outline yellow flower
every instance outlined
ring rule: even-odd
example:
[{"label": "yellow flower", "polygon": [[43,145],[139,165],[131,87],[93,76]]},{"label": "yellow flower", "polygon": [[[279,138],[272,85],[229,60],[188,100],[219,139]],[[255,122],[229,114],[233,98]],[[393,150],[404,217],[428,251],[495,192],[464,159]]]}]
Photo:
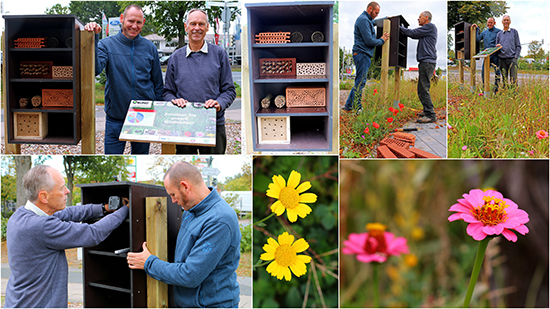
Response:
[{"label": "yellow flower", "polygon": [[278,236],[278,242],[274,239],[270,237],[267,242],[269,242],[262,247],[265,252],[260,257],[260,259],[267,261],[273,260],[266,269],[268,273],[280,280],[284,277],[286,281],[291,281],[291,269],[293,274],[298,277],[303,275],[308,271],[305,264],[311,262],[311,257],[304,255],[297,255],[297,253],[302,252],[308,249],[309,245],[303,238],[299,239],[294,242],[294,236],[285,232]]},{"label": "yellow flower", "polygon": [[304,219],[312,210],[309,206],[302,203],[314,203],[317,199],[317,195],[313,193],[303,193],[312,187],[309,181],[304,182],[298,186],[301,176],[301,174],[295,171],[292,171],[288,179],[288,183],[285,183],[285,179],[280,175],[276,175],[272,177],[273,183],[270,183],[267,192],[267,196],[278,199],[270,208],[278,216],[282,215],[286,209],[288,218],[290,222],[297,222],[297,215]]}]

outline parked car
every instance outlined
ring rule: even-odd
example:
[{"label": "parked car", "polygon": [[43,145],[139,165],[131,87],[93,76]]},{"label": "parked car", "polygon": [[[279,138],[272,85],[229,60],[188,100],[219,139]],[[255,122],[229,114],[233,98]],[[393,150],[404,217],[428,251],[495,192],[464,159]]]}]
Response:
[{"label": "parked car", "polygon": [[160,60],[160,64],[163,65],[167,65],[168,59],[171,57],[169,56],[164,56],[159,59]]}]

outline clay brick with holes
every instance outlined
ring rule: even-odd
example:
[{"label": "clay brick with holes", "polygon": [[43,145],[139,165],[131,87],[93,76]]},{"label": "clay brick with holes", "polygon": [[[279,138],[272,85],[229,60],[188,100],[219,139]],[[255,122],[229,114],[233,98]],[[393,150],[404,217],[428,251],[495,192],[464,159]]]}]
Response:
[{"label": "clay brick with holes", "polygon": [[291,33],[289,32],[265,32],[255,35],[255,42],[258,44],[276,44],[289,43],[290,41],[290,37]]},{"label": "clay brick with holes", "polygon": [[377,158],[397,158],[389,149],[387,146],[382,145],[377,148]]},{"label": "clay brick with holes", "polygon": [[73,89],[42,89],[42,105],[45,107],[73,107]]},{"label": "clay brick with holes", "polygon": [[399,132],[392,133],[392,134],[395,140],[396,139],[404,141],[410,144],[413,146],[415,145],[416,136],[414,134]]},{"label": "clay brick with holes", "polygon": [[413,153],[414,153],[416,158],[441,158],[441,157],[414,147],[412,147],[408,150]]},{"label": "clay brick with holes", "polygon": [[48,133],[48,120],[47,113],[37,112],[26,112],[22,113],[18,112],[13,112],[14,120],[14,139],[43,139]]},{"label": "clay brick with holes", "polygon": [[52,78],[55,79],[72,79],[73,77],[73,67],[71,66],[53,66],[52,69]]},{"label": "clay brick with holes", "polygon": [[415,158],[415,154],[406,149],[402,147],[397,146],[397,145],[390,144],[386,146],[394,153],[396,157],[400,158],[404,158],[408,159]]},{"label": "clay brick with holes", "polygon": [[286,101],[287,107],[320,107],[326,105],[326,101],[325,88],[323,87],[309,86],[310,87],[302,86],[292,86],[286,88]]},{"label": "clay brick with holes", "polygon": [[325,76],[326,74],[326,67],[325,63],[297,63],[296,66],[296,75],[299,76]]},{"label": "clay brick with holes", "polygon": [[296,58],[263,58],[259,60],[260,77],[288,77],[296,75]]},{"label": "clay brick with holes", "polygon": [[257,116],[258,128],[258,144],[290,144],[290,116],[279,117],[281,116]]},{"label": "clay brick with holes", "polygon": [[409,149],[410,145],[409,143],[399,140],[387,137],[386,137],[380,141],[380,145],[386,145],[391,144],[396,145],[402,147],[406,149]]}]

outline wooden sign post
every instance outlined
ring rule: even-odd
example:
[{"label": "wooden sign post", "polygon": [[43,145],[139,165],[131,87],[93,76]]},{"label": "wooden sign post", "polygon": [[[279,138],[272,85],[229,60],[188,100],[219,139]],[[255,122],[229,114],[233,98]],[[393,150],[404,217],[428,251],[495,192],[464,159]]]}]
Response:
[{"label": "wooden sign post", "polygon": [[503,47],[496,47],[492,48],[488,48],[482,51],[478,54],[473,57],[474,58],[482,58],[484,61],[484,82],[485,80],[484,87],[484,96],[488,97],[491,95],[490,86],[491,85],[490,80],[490,56],[502,48]]},{"label": "wooden sign post", "polygon": [[[380,100],[384,103],[388,96],[388,88],[389,78],[388,80],[389,62],[390,44],[389,40],[386,40],[382,47],[381,70],[381,91]],[[383,33],[390,33],[391,22],[388,18],[383,21]]]},{"label": "wooden sign post", "polygon": [[475,28],[472,24],[470,27],[470,59],[470,87],[471,93],[475,93],[476,89],[476,62],[474,58],[475,53],[476,49],[476,33]]},{"label": "wooden sign post", "polygon": [[[167,238],[167,197],[146,197],[146,240],[148,249],[152,254],[157,256],[161,260],[168,261]],[[168,288],[167,284],[147,276],[147,308],[168,308]]]}]

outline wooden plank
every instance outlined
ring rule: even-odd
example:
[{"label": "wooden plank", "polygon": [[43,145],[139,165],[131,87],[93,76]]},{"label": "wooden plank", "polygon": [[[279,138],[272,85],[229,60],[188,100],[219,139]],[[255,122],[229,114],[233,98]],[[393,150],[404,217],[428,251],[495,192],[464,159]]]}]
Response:
[{"label": "wooden plank", "polygon": [[[381,70],[381,92],[380,99],[383,105],[388,96],[388,85],[389,81],[388,77],[389,65],[390,43],[390,40],[386,40],[382,47]],[[388,18],[383,21],[383,33],[390,33],[391,29],[391,22]]]},{"label": "wooden plank", "polygon": [[242,136],[245,137],[245,142],[241,144],[241,154],[253,154],[253,143],[255,142],[253,139],[253,121],[255,121],[255,116],[251,106],[251,91],[252,87],[250,77],[249,57],[253,56],[248,54],[251,50],[248,45],[254,43],[249,41],[248,26],[243,26],[241,38],[245,38],[242,42],[241,51],[242,49],[241,71],[242,89],[241,93],[242,107],[245,116],[242,122]]},{"label": "wooden plank", "polygon": [[5,149],[4,154],[21,154],[21,144],[8,144],[9,137],[8,130],[8,118],[9,114],[8,111],[8,107],[9,103],[7,99],[7,85],[6,66],[8,65],[6,61],[7,53],[5,46],[5,30],[2,33],[1,47],[2,51],[3,62],[2,71],[2,82],[3,88],[2,95],[2,99],[4,111],[4,141]]},{"label": "wooden plank", "polygon": [[176,144],[167,144],[163,143],[162,145],[161,143],[161,153],[164,154],[176,154]]},{"label": "wooden plank", "polygon": [[460,51],[459,51],[456,56],[457,61],[458,59],[459,77],[459,83],[462,84],[464,83],[464,65],[463,60],[459,60],[464,58],[464,52]]},{"label": "wooden plank", "polygon": [[470,89],[472,93],[474,93],[476,89],[476,59],[474,59],[474,58],[476,51],[476,33],[474,25],[470,26],[470,80]]},{"label": "wooden plank", "polygon": [[[339,120],[339,77],[339,63],[336,59],[332,61],[332,101],[331,105],[328,109],[332,108],[332,115],[331,113],[332,121],[332,147],[331,145],[332,150],[331,154],[339,154]],[[333,48],[333,57],[339,54],[339,27],[338,23],[333,23],[333,40],[332,44]],[[327,75],[329,75],[330,69],[328,68]],[[328,62],[327,66],[330,65],[330,62]]]},{"label": "wooden plank", "polygon": [[95,122],[95,32],[81,31],[80,49],[81,65],[80,75],[81,73],[80,84],[81,90],[80,94],[81,98],[81,132],[82,136],[81,145],[81,154],[95,154],[95,133],[96,131]]},{"label": "wooden plank", "polygon": [[397,66],[395,68],[395,80],[394,99],[393,106],[396,110],[397,109],[399,108],[400,98],[400,91],[401,71],[401,67]]},{"label": "wooden plank", "polygon": [[486,97],[490,96],[490,84],[491,86],[490,77],[490,56],[486,56],[484,59],[484,96],[486,96]]},{"label": "wooden plank", "polygon": [[[146,240],[148,249],[151,253],[164,261],[168,261],[167,238],[167,197],[146,197]],[[164,283],[147,276],[147,304],[148,308],[168,308],[168,286]]]}]

